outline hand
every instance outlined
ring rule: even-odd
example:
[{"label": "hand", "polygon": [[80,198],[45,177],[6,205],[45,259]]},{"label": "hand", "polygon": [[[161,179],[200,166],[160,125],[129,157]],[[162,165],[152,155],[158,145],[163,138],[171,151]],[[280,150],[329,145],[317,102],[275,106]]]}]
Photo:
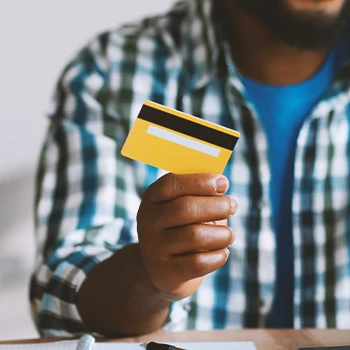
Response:
[{"label": "hand", "polygon": [[225,264],[229,255],[228,247],[234,242],[234,235],[230,228],[226,226],[226,219],[234,214],[237,209],[237,202],[232,197],[224,196],[229,186],[227,178],[221,175],[205,173],[201,174],[182,175],[168,174],[159,179],[147,189],[143,197],[137,216],[137,226],[141,253],[147,274],[153,284],[166,300],[171,301],[180,300],[194,293],[202,282],[205,275],[218,269]]}]

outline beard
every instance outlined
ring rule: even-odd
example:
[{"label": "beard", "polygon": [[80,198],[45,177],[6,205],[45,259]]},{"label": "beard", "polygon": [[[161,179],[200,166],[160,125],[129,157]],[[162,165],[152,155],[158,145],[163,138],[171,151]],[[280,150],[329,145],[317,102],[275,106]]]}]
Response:
[{"label": "beard", "polygon": [[345,0],[344,4],[340,12],[336,14],[330,14],[320,10],[316,11],[307,10],[299,11],[291,9],[284,0],[238,0],[239,6],[247,11],[251,14],[270,31],[272,35],[289,45],[305,49],[313,50],[332,46],[336,43],[340,36],[342,31],[349,25],[350,13],[350,0]]}]

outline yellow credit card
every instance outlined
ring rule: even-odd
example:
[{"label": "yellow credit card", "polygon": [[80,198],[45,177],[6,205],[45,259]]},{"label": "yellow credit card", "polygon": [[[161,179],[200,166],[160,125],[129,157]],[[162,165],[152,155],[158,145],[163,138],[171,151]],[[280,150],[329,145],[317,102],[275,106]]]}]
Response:
[{"label": "yellow credit card", "polygon": [[143,105],[139,114],[131,130],[121,151],[123,156],[157,167],[176,174],[187,174],[194,173],[209,172],[221,174],[225,167],[240,136],[240,133],[222,126],[164,106],[147,100]]}]

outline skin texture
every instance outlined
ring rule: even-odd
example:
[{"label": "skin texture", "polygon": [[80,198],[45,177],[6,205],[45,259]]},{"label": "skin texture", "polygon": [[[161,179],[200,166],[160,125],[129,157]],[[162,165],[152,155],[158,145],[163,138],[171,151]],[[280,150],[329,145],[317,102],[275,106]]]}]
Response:
[{"label": "skin texture", "polygon": [[[86,325],[92,330],[110,336],[143,334],[157,330],[163,325],[167,318],[171,301],[179,300],[194,293],[208,273],[215,271],[226,263],[228,256],[228,247],[234,242],[234,236],[230,229],[226,227],[226,219],[235,213],[237,205],[234,199],[224,195],[229,187],[229,182],[225,177],[213,174],[176,175],[168,174],[151,185],[144,195],[137,216],[139,243],[127,246],[117,252],[110,258],[98,265],[87,277],[78,294],[78,309]],[[232,56],[238,69],[249,78],[268,84],[279,85],[299,83],[314,74],[323,63],[329,50],[327,45],[312,50],[290,44],[274,34],[256,15],[238,4],[241,0],[222,0],[223,12],[226,17],[226,27],[232,47]],[[282,1],[290,11],[309,11],[334,16],[338,16],[346,0],[243,0],[257,4]],[[222,184],[216,183],[221,178]]]}]

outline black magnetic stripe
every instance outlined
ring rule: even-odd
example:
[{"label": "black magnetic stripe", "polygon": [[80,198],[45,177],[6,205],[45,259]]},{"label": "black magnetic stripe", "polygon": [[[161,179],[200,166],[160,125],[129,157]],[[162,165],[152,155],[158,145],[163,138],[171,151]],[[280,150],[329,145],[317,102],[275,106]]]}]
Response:
[{"label": "black magnetic stripe", "polygon": [[201,140],[209,143],[229,150],[233,150],[238,140],[238,138],[234,136],[191,121],[157,109],[144,104],[138,116],[138,118],[181,133]]}]

